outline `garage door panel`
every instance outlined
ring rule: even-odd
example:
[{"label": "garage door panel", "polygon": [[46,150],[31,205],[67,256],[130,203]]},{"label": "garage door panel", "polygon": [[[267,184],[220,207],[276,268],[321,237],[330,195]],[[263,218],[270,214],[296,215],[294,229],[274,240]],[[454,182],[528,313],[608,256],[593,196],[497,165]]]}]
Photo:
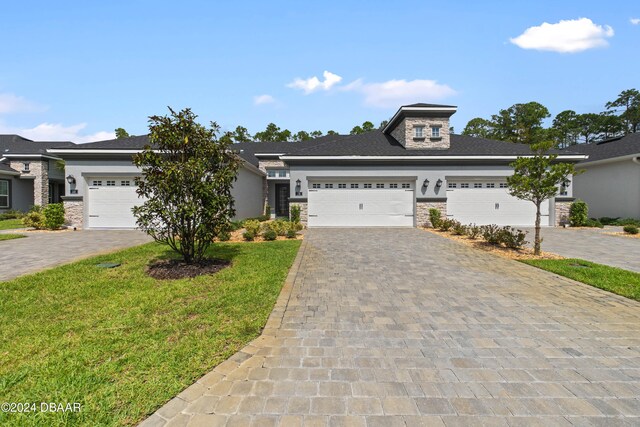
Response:
[{"label": "garage door panel", "polygon": [[136,187],[132,186],[90,186],[88,189],[88,228],[136,228],[136,221],[131,209],[142,204],[143,200],[139,198],[136,192]]},{"label": "garage door panel", "polygon": [[310,190],[308,199],[309,205],[309,212],[308,227],[355,227],[359,226],[366,227],[382,226],[393,227],[412,227],[414,223],[414,201],[413,190],[386,188],[388,189],[332,189]]},{"label": "garage door panel", "polygon": [[[491,224],[521,226],[533,226],[535,219],[535,206],[532,202],[518,199],[510,195],[507,189],[471,189],[447,190],[447,216],[466,224],[473,223],[480,225]],[[547,218],[542,221],[548,224],[549,202],[544,202],[541,207],[542,216]]]}]

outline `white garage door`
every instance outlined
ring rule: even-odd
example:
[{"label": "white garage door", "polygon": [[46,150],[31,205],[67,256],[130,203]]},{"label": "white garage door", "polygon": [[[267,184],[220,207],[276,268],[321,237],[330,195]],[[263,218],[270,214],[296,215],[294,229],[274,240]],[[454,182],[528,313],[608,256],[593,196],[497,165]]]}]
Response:
[{"label": "white garage door", "polygon": [[[518,199],[509,194],[504,181],[489,182],[485,181],[448,181],[447,198],[447,217],[455,219],[464,224],[474,223],[480,225],[490,224],[520,226],[533,226],[535,222],[535,205],[531,202]],[[549,202],[544,202],[541,207],[542,211],[542,225],[549,225]]]},{"label": "white garage door", "polygon": [[135,206],[140,205],[142,201],[135,192],[136,188],[133,177],[109,177],[105,178],[92,178],[88,180],[88,228],[136,228],[136,222],[131,209]]},{"label": "white garage door", "polygon": [[412,227],[414,223],[414,199],[413,184],[409,182],[344,182],[335,181],[331,182],[309,182],[308,211],[308,227]]}]

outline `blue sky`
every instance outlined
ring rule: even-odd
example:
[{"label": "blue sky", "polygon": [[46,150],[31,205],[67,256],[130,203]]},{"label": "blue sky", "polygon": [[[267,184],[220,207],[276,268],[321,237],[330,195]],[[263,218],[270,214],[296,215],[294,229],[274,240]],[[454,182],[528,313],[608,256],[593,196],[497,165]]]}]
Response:
[{"label": "blue sky", "polygon": [[[598,112],[622,90],[639,86],[640,4],[629,1],[448,2],[422,1],[259,2],[161,1],[56,2],[26,1],[3,4],[0,31],[0,133],[17,132],[33,138],[85,141],[108,138],[116,127],[123,127],[132,134],[146,134],[147,115],[164,114],[168,105],[178,109],[191,106],[203,122],[214,120],[227,129],[242,123],[252,134],[272,122],[291,130],[335,130],[345,134],[355,125],[371,119],[375,124],[390,117],[402,103],[423,101],[458,105],[452,122],[458,133],[473,116],[486,117],[517,102],[540,101],[554,114],[569,108],[582,112]],[[569,20],[560,26],[540,27],[543,23],[555,24]]]}]

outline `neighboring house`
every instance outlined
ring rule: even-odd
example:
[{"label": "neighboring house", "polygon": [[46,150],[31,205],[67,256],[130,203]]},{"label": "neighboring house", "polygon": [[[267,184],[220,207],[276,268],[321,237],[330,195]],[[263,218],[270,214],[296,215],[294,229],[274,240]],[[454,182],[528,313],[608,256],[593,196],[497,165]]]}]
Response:
[{"label": "neighboring house", "polygon": [[[96,229],[101,228],[134,228],[136,224],[131,209],[142,202],[136,194],[135,178],[140,176],[141,172],[132,162],[132,157],[150,143],[147,135],[96,142],[49,150],[54,154],[65,159],[66,193],[63,198],[68,225],[78,228]],[[263,201],[265,175],[256,166],[244,160],[240,169],[232,191],[235,201],[236,217],[241,218],[261,216],[264,208]]]},{"label": "neighboring house", "polygon": [[589,205],[589,217],[605,217],[640,218],[640,133],[634,133],[626,136],[607,140],[596,143],[571,146],[569,150],[588,155],[588,159],[578,164],[578,169],[583,169],[584,173],[577,175],[573,178],[574,196],[583,200]]},{"label": "neighboring house", "polygon": [[[429,208],[437,208],[448,217],[467,223],[530,226],[534,224],[535,210],[533,203],[517,199],[507,194],[506,177],[514,173],[509,164],[519,156],[531,155],[530,147],[524,145],[449,134],[449,119],[457,107],[431,104],[414,104],[401,107],[384,129],[357,135],[330,135],[303,142],[234,144],[234,148],[245,161],[234,193],[239,218],[258,215],[267,203],[273,216],[289,216],[291,205],[300,206],[302,221],[311,227],[370,226],[392,226],[413,227],[427,223]],[[148,141],[147,137],[134,137],[123,140],[106,141],[50,151],[66,160],[67,174],[76,181],[67,187],[65,203],[71,224],[88,228],[133,227],[135,223],[130,208],[140,202],[135,195],[132,178],[140,173],[131,163],[131,155],[141,150]],[[543,204],[543,226],[557,225],[566,214],[572,200],[570,187],[558,190],[561,194]],[[559,160],[576,163],[586,156],[566,152],[559,153]]]},{"label": "neighboring house", "polygon": [[26,211],[34,205],[44,206],[49,203],[59,203],[64,193],[64,168],[61,164],[61,159],[45,151],[50,148],[73,146],[72,142],[47,142],[33,141],[17,135],[0,135],[0,212],[11,210]]}]

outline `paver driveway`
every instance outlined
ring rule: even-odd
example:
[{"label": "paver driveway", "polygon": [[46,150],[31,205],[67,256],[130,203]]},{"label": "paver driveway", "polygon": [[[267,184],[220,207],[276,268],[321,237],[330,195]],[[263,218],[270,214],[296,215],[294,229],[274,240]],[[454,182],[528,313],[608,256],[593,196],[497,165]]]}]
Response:
[{"label": "paver driveway", "polygon": [[137,245],[151,241],[149,237],[140,231],[128,230],[120,230],[90,231],[41,232],[21,232],[29,237],[0,242],[0,281],[8,280],[27,273],[33,272],[97,254]]},{"label": "paver driveway", "polygon": [[[640,239],[606,234],[607,232],[622,231],[622,227],[607,227],[603,229],[593,228],[566,229],[553,227],[545,227],[540,230],[543,239],[542,250],[555,253],[570,258],[579,258],[598,263],[621,268],[633,271],[640,272]],[[534,236],[534,229],[526,228],[529,233],[528,238],[532,243]]]},{"label": "paver driveway", "polygon": [[216,425],[357,425],[380,426],[411,425],[640,425],[640,304],[510,260],[494,257],[432,234],[414,229],[369,229],[347,230],[313,229],[307,233],[301,265],[289,300],[280,301],[284,309],[276,308],[262,337],[194,384],[145,421],[145,425]]}]

